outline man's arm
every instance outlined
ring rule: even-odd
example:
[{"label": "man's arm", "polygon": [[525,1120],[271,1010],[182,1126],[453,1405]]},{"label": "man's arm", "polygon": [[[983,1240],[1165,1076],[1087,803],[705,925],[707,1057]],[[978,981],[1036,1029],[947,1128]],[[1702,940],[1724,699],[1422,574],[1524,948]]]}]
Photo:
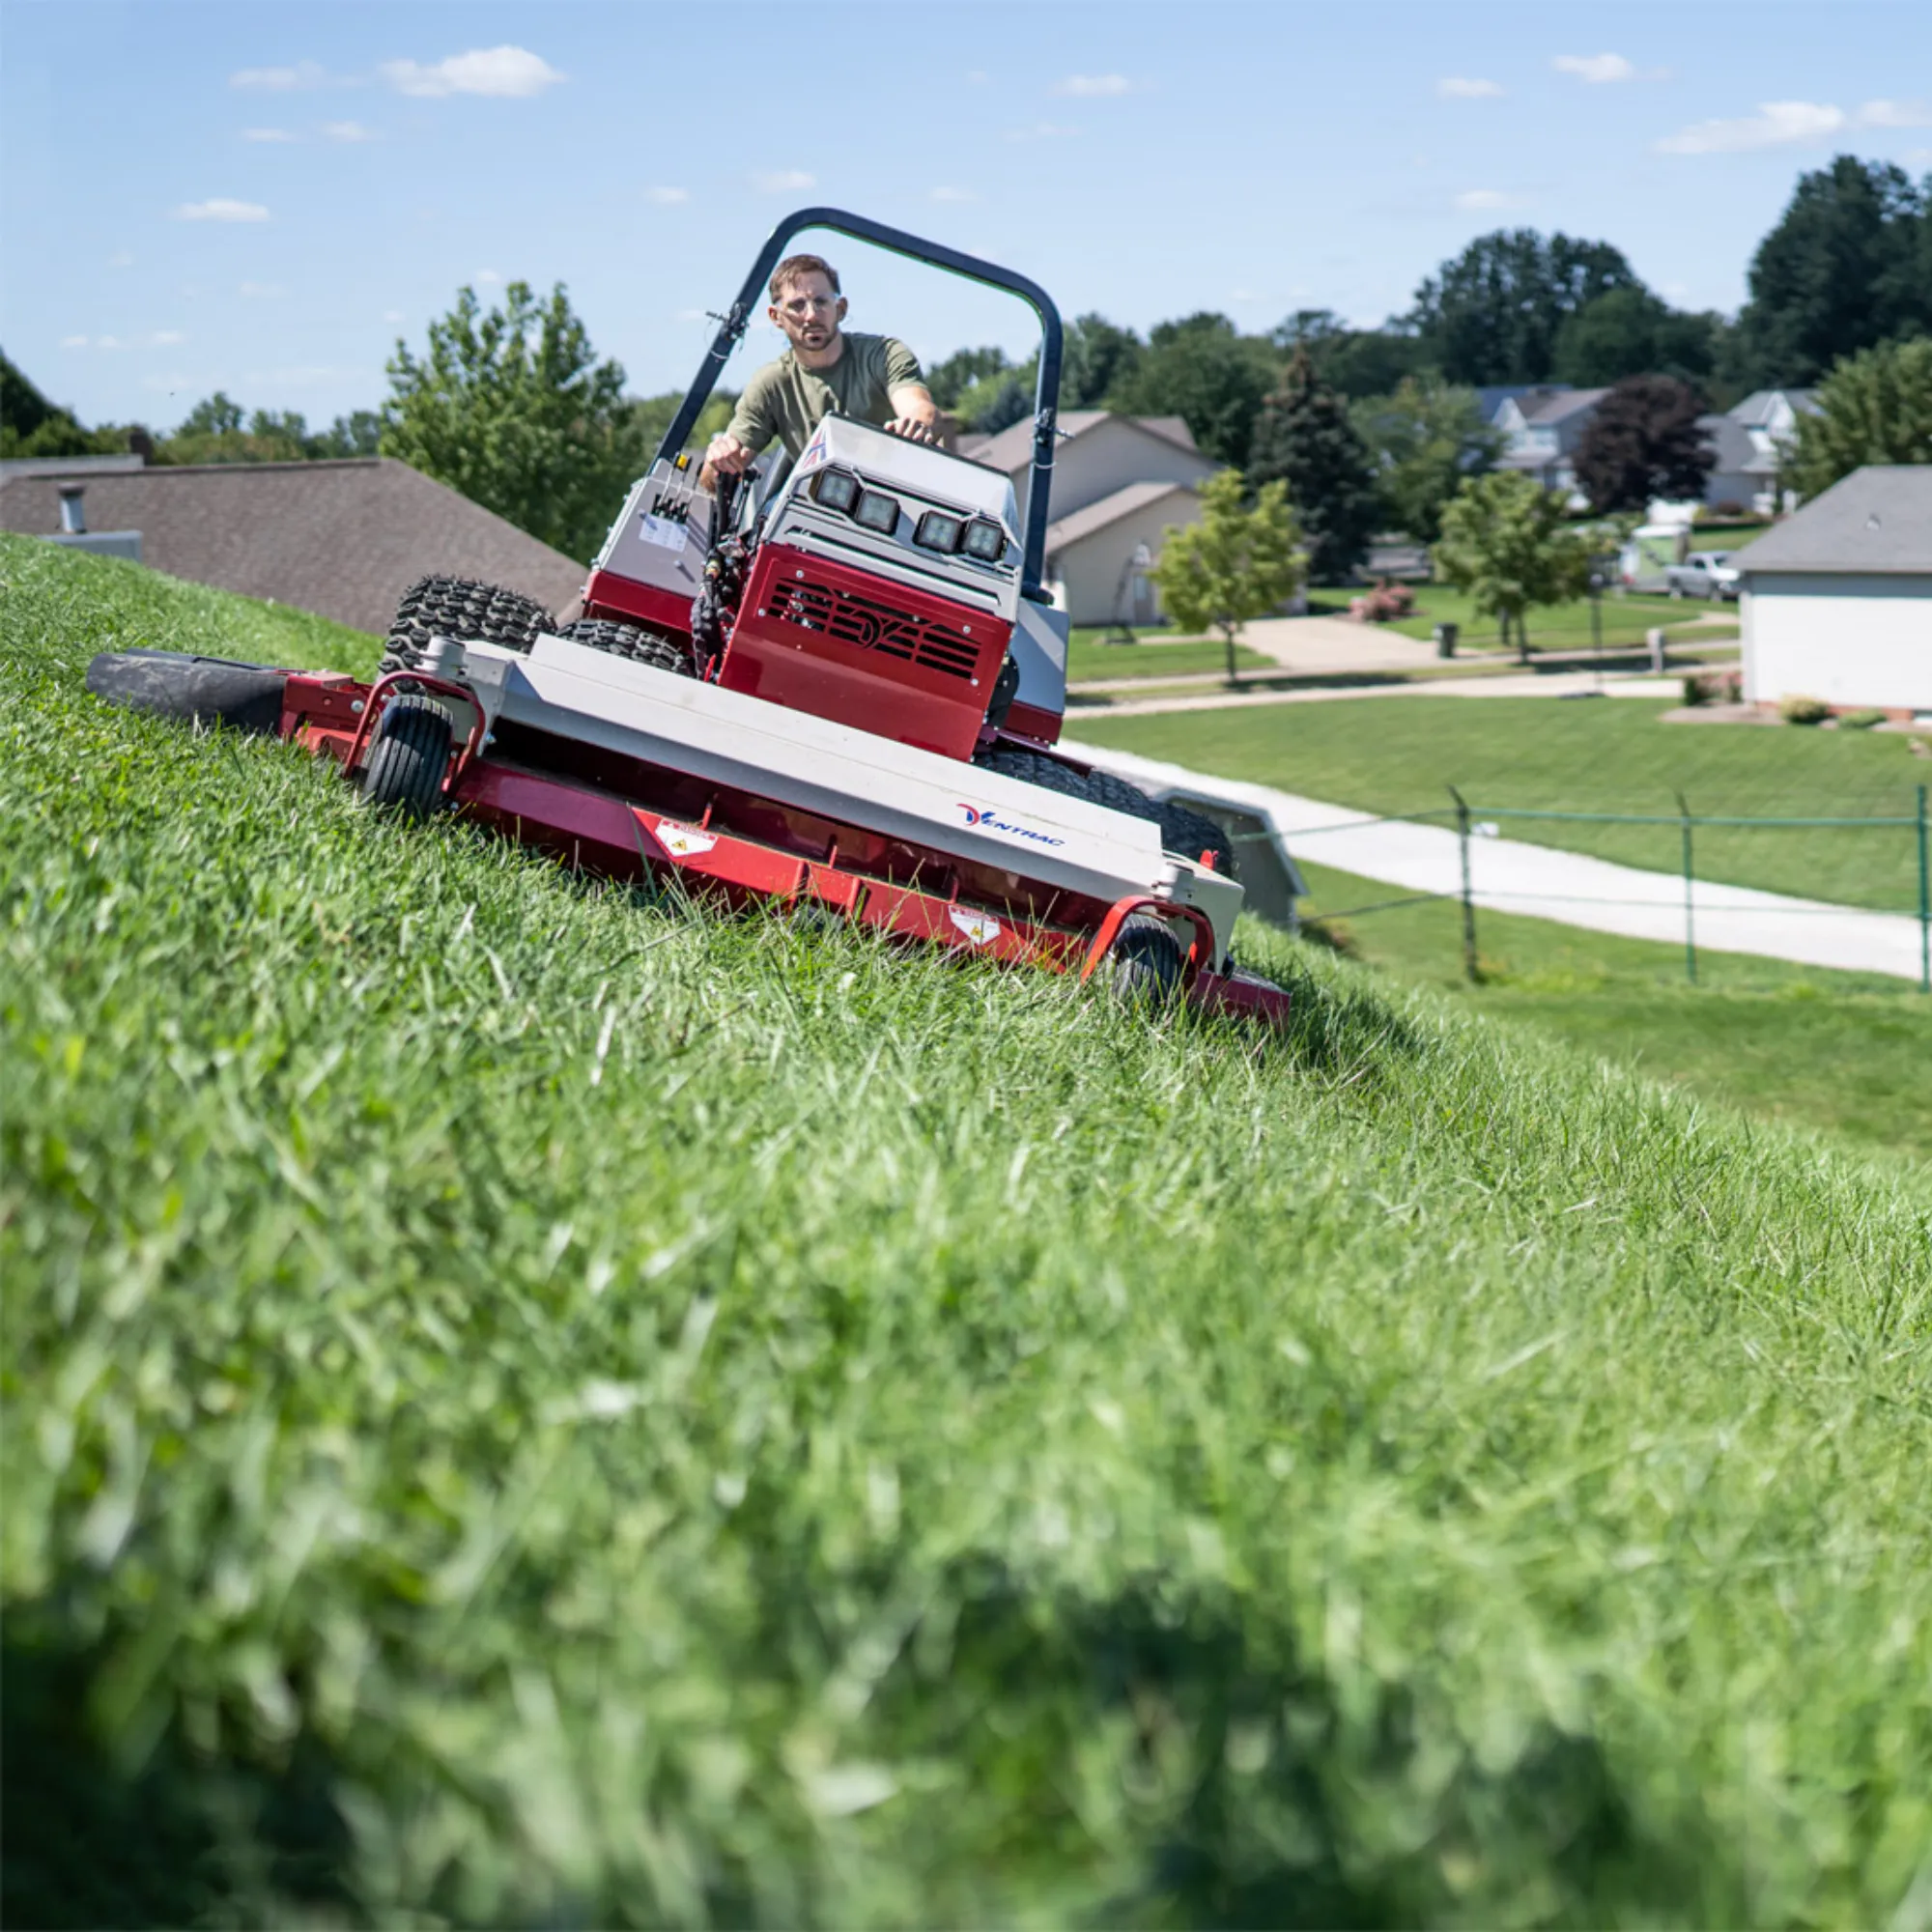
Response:
[{"label": "man's arm", "polygon": [[884,338],[885,379],[894,415],[884,426],[889,433],[923,441],[935,441],[939,412],[927,387],[918,358],[907,346],[895,338]]},{"label": "man's arm", "polygon": [[767,390],[755,375],[740,398],[727,428],[713,439],[707,448],[699,475],[699,487],[714,491],[719,475],[743,473],[771,440],[776,429],[767,403]]}]

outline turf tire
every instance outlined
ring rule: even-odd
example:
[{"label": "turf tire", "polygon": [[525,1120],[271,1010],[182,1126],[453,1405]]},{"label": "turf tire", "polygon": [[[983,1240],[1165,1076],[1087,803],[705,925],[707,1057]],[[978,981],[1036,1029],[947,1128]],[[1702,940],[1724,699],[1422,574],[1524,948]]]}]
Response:
[{"label": "turf tire", "polygon": [[419,580],[404,594],[389,631],[378,674],[418,668],[433,638],[446,637],[460,643],[485,642],[519,653],[527,653],[539,634],[552,630],[552,615],[532,598],[503,587],[453,577],[432,576]]},{"label": "turf tire", "polygon": [[1158,806],[1163,847],[1169,851],[1179,853],[1198,863],[1205,853],[1211,856],[1213,871],[1224,877],[1236,877],[1235,854],[1227,835],[1216,822],[1205,814],[1172,801],[1162,801]]},{"label": "turf tire", "polygon": [[1234,854],[1223,831],[1205,815],[1178,804],[1155,801],[1128,781],[1097,768],[1084,774],[1048,754],[1010,745],[999,745],[985,759],[986,768],[1060,794],[1081,798],[1158,825],[1163,848],[1198,862],[1204,850],[1213,852],[1215,869],[1225,876],[1235,876]]},{"label": "turf tire", "polygon": [[1126,1004],[1151,1008],[1165,1007],[1179,995],[1186,964],[1180,946],[1164,923],[1150,914],[1133,914],[1123,922],[1098,970],[1098,976],[1115,997]]},{"label": "turf tire", "polygon": [[365,764],[362,780],[363,796],[372,805],[393,809],[408,819],[419,822],[427,818],[440,802],[441,785],[454,741],[454,729],[447,711],[421,696],[398,696],[387,703],[376,728],[376,740]]},{"label": "turf tire", "polygon": [[635,625],[608,619],[579,619],[561,628],[554,634],[567,640],[609,653],[628,661],[688,676],[696,675],[688,648],[676,639]]}]

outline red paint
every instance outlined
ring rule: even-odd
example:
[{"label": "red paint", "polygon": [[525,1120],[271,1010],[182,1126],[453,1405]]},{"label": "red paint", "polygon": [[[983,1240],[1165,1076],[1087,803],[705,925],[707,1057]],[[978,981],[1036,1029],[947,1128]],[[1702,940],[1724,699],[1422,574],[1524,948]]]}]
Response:
[{"label": "red paint", "polygon": [[1031,746],[1043,747],[1054,744],[1061,734],[1064,721],[1062,714],[1016,700],[1009,709],[1002,735]]},{"label": "red paint", "polygon": [[637,622],[688,638],[691,632],[691,600],[656,586],[639,582],[608,570],[592,571],[584,590],[584,616]]},{"label": "red paint", "polygon": [[758,550],[718,680],[724,687],[960,760],[971,758],[1011,629],[996,616],[787,546],[768,544]]}]

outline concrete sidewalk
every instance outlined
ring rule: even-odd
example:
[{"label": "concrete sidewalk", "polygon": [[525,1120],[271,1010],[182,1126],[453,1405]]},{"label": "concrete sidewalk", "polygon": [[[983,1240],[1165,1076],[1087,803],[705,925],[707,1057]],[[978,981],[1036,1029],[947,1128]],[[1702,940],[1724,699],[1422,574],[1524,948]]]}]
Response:
[{"label": "concrete sidewalk", "polygon": [[[1067,753],[1134,781],[1182,786],[1199,783],[1269,814],[1299,861],[1325,865],[1413,893],[1461,894],[1461,843],[1453,828],[1366,816],[1360,811],[1262,786],[1213,778],[1113,749],[1063,741]],[[1499,837],[1470,840],[1472,897],[1481,908],[1681,946],[1687,929],[1682,878]],[[1921,974],[1922,927],[1913,916],[1868,911],[1699,880],[1692,889],[1692,920],[1697,950],[1744,953],[1839,970],[1877,973],[1918,981]]]}]

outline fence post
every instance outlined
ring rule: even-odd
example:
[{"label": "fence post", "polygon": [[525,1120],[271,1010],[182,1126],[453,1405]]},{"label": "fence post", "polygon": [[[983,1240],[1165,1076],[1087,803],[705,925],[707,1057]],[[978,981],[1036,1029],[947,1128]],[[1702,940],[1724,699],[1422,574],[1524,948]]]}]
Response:
[{"label": "fence post", "polygon": [[1463,923],[1463,942],[1465,978],[1473,984],[1480,980],[1475,921],[1471,885],[1470,838],[1471,834],[1469,810],[1461,793],[1453,784],[1449,789],[1457,810],[1461,865],[1461,893]]},{"label": "fence post", "polygon": [[1682,865],[1684,883],[1686,969],[1689,981],[1694,985],[1697,980],[1695,946],[1694,940],[1692,819],[1683,793],[1679,790],[1676,794],[1680,811]]},{"label": "fence post", "polygon": [[1927,785],[1919,784],[1917,788],[1917,836],[1921,959],[1920,991],[1932,994],[1932,868],[1928,868],[1928,848]]}]

